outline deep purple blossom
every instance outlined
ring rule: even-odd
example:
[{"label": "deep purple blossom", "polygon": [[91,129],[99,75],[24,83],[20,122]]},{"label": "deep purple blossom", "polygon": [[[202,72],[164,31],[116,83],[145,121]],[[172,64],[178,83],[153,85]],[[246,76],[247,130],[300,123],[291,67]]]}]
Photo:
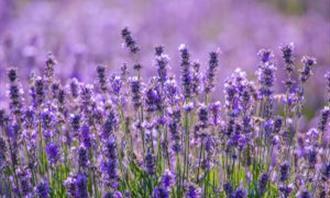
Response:
[{"label": "deep purple blossom", "polygon": [[60,151],[58,146],[54,143],[50,142],[51,143],[47,144],[46,149],[47,157],[50,163],[52,164],[56,164],[60,157]]}]

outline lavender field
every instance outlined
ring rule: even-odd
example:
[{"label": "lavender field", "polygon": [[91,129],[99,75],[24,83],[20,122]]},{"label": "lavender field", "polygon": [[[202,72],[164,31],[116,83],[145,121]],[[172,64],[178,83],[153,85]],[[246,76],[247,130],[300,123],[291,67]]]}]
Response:
[{"label": "lavender field", "polygon": [[243,0],[187,0],[183,1],[139,0],[56,0],[0,0],[0,197],[39,198],[53,197],[92,198],[182,198],[326,198],[330,197],[330,0]]}]

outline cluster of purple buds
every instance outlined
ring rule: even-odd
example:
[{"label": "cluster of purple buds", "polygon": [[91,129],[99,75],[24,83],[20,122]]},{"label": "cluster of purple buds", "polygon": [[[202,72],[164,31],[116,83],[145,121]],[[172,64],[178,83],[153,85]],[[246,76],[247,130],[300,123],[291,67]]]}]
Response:
[{"label": "cluster of purple buds", "polygon": [[130,51],[133,54],[135,54],[140,50],[136,43],[136,42],[131,35],[131,32],[127,29],[129,28],[125,28],[121,31],[121,35],[124,40],[126,46]]},{"label": "cluster of purple buds", "polygon": [[300,72],[300,79],[302,83],[304,83],[309,79],[312,74],[312,68],[316,63],[316,59],[311,57],[305,56],[304,56],[301,61],[302,61],[303,65],[303,67],[301,71]]}]

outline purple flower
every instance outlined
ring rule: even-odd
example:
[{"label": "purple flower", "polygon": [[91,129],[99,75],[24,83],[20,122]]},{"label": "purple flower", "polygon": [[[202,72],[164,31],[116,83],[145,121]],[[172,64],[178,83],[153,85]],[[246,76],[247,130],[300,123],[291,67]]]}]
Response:
[{"label": "purple flower", "polygon": [[246,189],[242,188],[244,187],[239,187],[239,189],[238,187],[234,193],[233,193],[232,197],[235,198],[247,198],[247,194]]},{"label": "purple flower", "polygon": [[40,105],[44,102],[45,96],[45,91],[44,82],[42,78],[41,77],[37,77],[37,79],[36,79],[34,84],[35,90],[35,98],[36,96],[35,101],[37,106],[42,106]]},{"label": "purple flower", "polygon": [[262,49],[258,51],[257,56],[261,59],[259,60],[263,63],[271,62],[274,57],[274,55],[272,51],[268,49]]},{"label": "purple flower", "polygon": [[111,86],[111,90],[114,95],[118,96],[120,95],[120,91],[122,87],[123,82],[122,81],[121,77],[119,76],[112,76],[110,80]]},{"label": "purple flower", "polygon": [[126,26],[121,32],[121,35],[124,40],[126,46],[130,51],[133,54],[135,54],[140,50],[136,44],[136,41],[132,38],[131,33]]},{"label": "purple flower", "polygon": [[123,196],[121,192],[117,191],[113,192],[109,192],[105,193],[106,194],[102,197],[105,198],[123,198]]},{"label": "purple flower", "polygon": [[108,114],[106,119],[103,125],[102,130],[102,135],[106,140],[112,133],[113,135],[113,133],[116,128],[118,123],[117,122],[117,117],[114,112],[114,111],[111,110]]},{"label": "purple flower", "polygon": [[98,65],[96,69],[97,73],[98,81],[100,88],[103,92],[106,92],[107,90],[107,80],[106,67],[103,65]]},{"label": "purple flower", "polygon": [[212,116],[211,115],[212,124],[215,126],[219,124],[220,122],[220,117],[221,111],[220,113],[221,107],[221,103],[219,101],[212,103],[210,106],[210,112]]},{"label": "purple flower", "polygon": [[103,150],[104,155],[103,159],[101,163],[101,170],[103,178],[103,181],[104,185],[108,185],[112,187],[113,189],[117,189],[119,183],[118,166],[117,146],[115,136],[111,135],[106,141],[103,146]]},{"label": "purple flower", "polygon": [[141,83],[138,77],[135,76],[130,79],[131,88],[132,96],[132,100],[134,107],[136,110],[140,107],[142,103],[141,102]]},{"label": "purple flower", "polygon": [[6,164],[6,156],[7,148],[5,140],[0,136],[0,173],[5,166]]},{"label": "purple flower", "polygon": [[260,176],[258,184],[258,190],[260,195],[263,195],[266,190],[266,188],[268,183],[269,177],[268,173],[264,173]]},{"label": "purple flower", "polygon": [[173,183],[174,185],[175,176],[171,171],[167,170],[165,170],[163,175],[162,175],[160,184],[164,187],[168,189],[168,188],[172,187]]},{"label": "purple flower", "polygon": [[328,101],[330,104],[330,71],[328,71],[325,75],[325,76],[327,83],[327,89],[328,97]]},{"label": "purple flower", "polygon": [[324,163],[323,163],[321,168],[320,170],[323,181],[324,179],[325,181],[330,179],[330,162],[326,162]]},{"label": "purple flower", "polygon": [[78,160],[79,168],[85,169],[86,167],[87,169],[88,163],[89,156],[88,158],[88,152],[84,146],[80,146],[78,150]]},{"label": "purple flower", "polygon": [[156,55],[155,60],[157,68],[158,78],[159,82],[162,84],[164,84],[166,81],[168,77],[167,71],[168,67],[169,57],[165,54],[163,54],[163,50],[162,49],[162,53],[158,55]]},{"label": "purple flower", "polygon": [[76,78],[72,78],[69,85],[70,89],[70,93],[73,98],[77,98],[79,95],[79,93],[80,89],[78,80]]},{"label": "purple flower", "polygon": [[171,136],[172,144],[172,149],[176,154],[180,152],[181,150],[180,133],[181,135],[180,130],[181,130],[180,125],[181,113],[179,109],[177,110],[172,111],[169,113],[170,119],[170,120],[168,124],[169,132]]},{"label": "purple flower", "polygon": [[231,197],[231,196],[233,192],[233,188],[231,184],[229,183],[225,183],[223,186],[223,188],[225,192],[227,197]]},{"label": "purple flower", "polygon": [[146,91],[146,99],[145,104],[146,102],[146,108],[148,112],[153,112],[161,110],[162,106],[162,101],[161,96],[158,89],[154,87],[152,87]]},{"label": "purple flower", "polygon": [[201,192],[200,187],[199,189],[196,185],[192,184],[188,184],[187,188],[186,189],[185,197],[188,198],[200,198],[201,196]]},{"label": "purple flower", "polygon": [[283,162],[280,166],[280,181],[284,182],[285,181],[289,178],[290,167],[289,163],[285,161],[286,162]]},{"label": "purple flower", "polygon": [[51,164],[56,164],[60,157],[60,154],[58,146],[54,143],[51,142],[47,144],[46,149],[47,156],[48,160]]},{"label": "purple flower", "polygon": [[75,197],[76,198],[86,198],[90,196],[88,196],[87,187],[87,178],[85,174],[79,173],[78,174],[75,179],[76,190]]},{"label": "purple flower", "polygon": [[321,114],[319,122],[319,126],[318,127],[320,131],[324,132],[326,130],[326,126],[328,122],[330,115],[330,108],[327,106],[325,107],[321,110]]},{"label": "purple flower", "polygon": [[88,125],[84,124],[81,128],[81,141],[85,147],[89,149],[92,145],[91,135],[90,133],[90,129]]},{"label": "purple flower", "polygon": [[15,171],[17,171],[17,175],[20,181],[20,187],[21,193],[23,196],[27,196],[31,195],[33,189],[31,183],[31,173],[26,169],[19,169]]},{"label": "purple flower", "polygon": [[310,192],[306,190],[303,190],[299,192],[298,191],[297,198],[312,198],[313,197],[311,193]]},{"label": "purple flower", "polygon": [[198,119],[201,126],[201,127],[206,128],[208,125],[208,121],[209,115],[207,106],[206,106],[203,104],[201,104],[201,105],[198,112]]},{"label": "purple flower", "polygon": [[144,160],[145,170],[149,175],[154,175],[156,170],[155,158],[152,153],[150,149],[149,148],[147,152]]},{"label": "purple flower", "polygon": [[214,87],[214,80],[216,68],[218,67],[219,63],[218,57],[219,53],[219,50],[212,52],[209,55],[209,66],[207,71],[206,78],[205,93],[209,93]]},{"label": "purple flower", "polygon": [[48,182],[41,182],[36,186],[35,191],[38,198],[49,198],[50,196],[51,190],[49,186]]},{"label": "purple flower", "polygon": [[257,72],[258,76],[258,80],[261,86],[260,86],[259,90],[259,94],[261,98],[268,97],[273,93],[272,89],[274,82],[275,78],[275,74],[276,68],[273,63],[267,62],[261,65],[260,66]]},{"label": "purple flower", "polygon": [[292,191],[294,189],[289,185],[290,186],[286,185],[280,185],[279,187],[279,191],[285,196],[283,197],[288,197]]},{"label": "purple flower", "polygon": [[170,194],[167,189],[161,186],[157,186],[159,187],[155,187],[153,191],[152,198],[168,198],[171,196],[169,196]]},{"label": "purple flower", "polygon": [[78,130],[79,130],[81,122],[81,116],[79,115],[72,115],[71,118],[71,126],[75,134]]},{"label": "purple flower", "polygon": [[193,70],[192,75],[192,93],[196,96],[198,96],[200,92],[201,86],[201,78],[200,67],[200,63],[198,61],[194,61],[192,66]]},{"label": "purple flower", "polygon": [[191,97],[192,87],[192,77],[190,60],[190,56],[189,52],[187,48],[184,44],[181,44],[179,48],[179,50],[181,54],[181,60],[182,74],[181,78],[183,90],[183,95],[184,95],[186,99]]},{"label": "purple flower", "polygon": [[284,60],[286,65],[285,66],[286,71],[290,74],[293,72],[294,68],[294,45],[293,43],[289,43],[289,44],[284,45],[280,47],[280,49],[282,52],[282,56]]},{"label": "purple flower", "polygon": [[10,82],[13,83],[17,81],[18,75],[17,77],[17,72],[15,68],[11,68],[8,70],[8,74],[7,75]]},{"label": "purple flower", "polygon": [[304,56],[301,61],[304,65],[301,71],[300,72],[300,79],[303,83],[307,81],[310,77],[312,74],[312,67],[317,63],[315,58],[310,57],[306,56]]}]

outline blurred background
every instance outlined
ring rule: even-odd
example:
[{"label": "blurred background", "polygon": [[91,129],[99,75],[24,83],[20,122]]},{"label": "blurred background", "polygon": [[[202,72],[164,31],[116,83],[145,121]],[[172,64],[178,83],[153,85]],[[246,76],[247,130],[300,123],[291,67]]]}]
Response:
[{"label": "blurred background", "polygon": [[95,68],[97,64],[107,64],[111,70],[116,71],[128,59],[127,52],[123,49],[120,34],[121,28],[128,26],[141,49],[141,61],[144,67],[144,75],[148,76],[156,72],[152,62],[154,46],[161,44],[165,46],[166,53],[170,54],[172,71],[178,75],[179,68],[177,47],[182,43],[186,43],[191,50],[193,59],[199,59],[204,69],[207,65],[208,52],[220,47],[222,52],[221,63],[217,76],[219,84],[217,93],[221,94],[222,85],[225,79],[235,68],[240,67],[248,72],[251,78],[255,78],[255,73],[257,62],[256,53],[261,48],[272,48],[277,56],[278,73],[277,89],[281,89],[283,74],[283,62],[278,48],[282,43],[295,42],[297,68],[302,65],[300,61],[302,55],[309,55],[317,58],[318,64],[315,68],[314,75],[308,85],[306,92],[307,106],[311,117],[325,102],[325,92],[326,83],[323,77],[325,71],[330,69],[330,0],[166,0],[49,0],[0,0],[0,100],[4,101],[5,93],[6,69],[9,65],[18,67],[22,82],[26,82],[28,75],[31,71],[37,71],[44,65],[45,57],[49,51],[54,53],[58,61],[56,72],[64,82],[68,77],[75,77],[85,81],[92,82],[95,75]]}]

